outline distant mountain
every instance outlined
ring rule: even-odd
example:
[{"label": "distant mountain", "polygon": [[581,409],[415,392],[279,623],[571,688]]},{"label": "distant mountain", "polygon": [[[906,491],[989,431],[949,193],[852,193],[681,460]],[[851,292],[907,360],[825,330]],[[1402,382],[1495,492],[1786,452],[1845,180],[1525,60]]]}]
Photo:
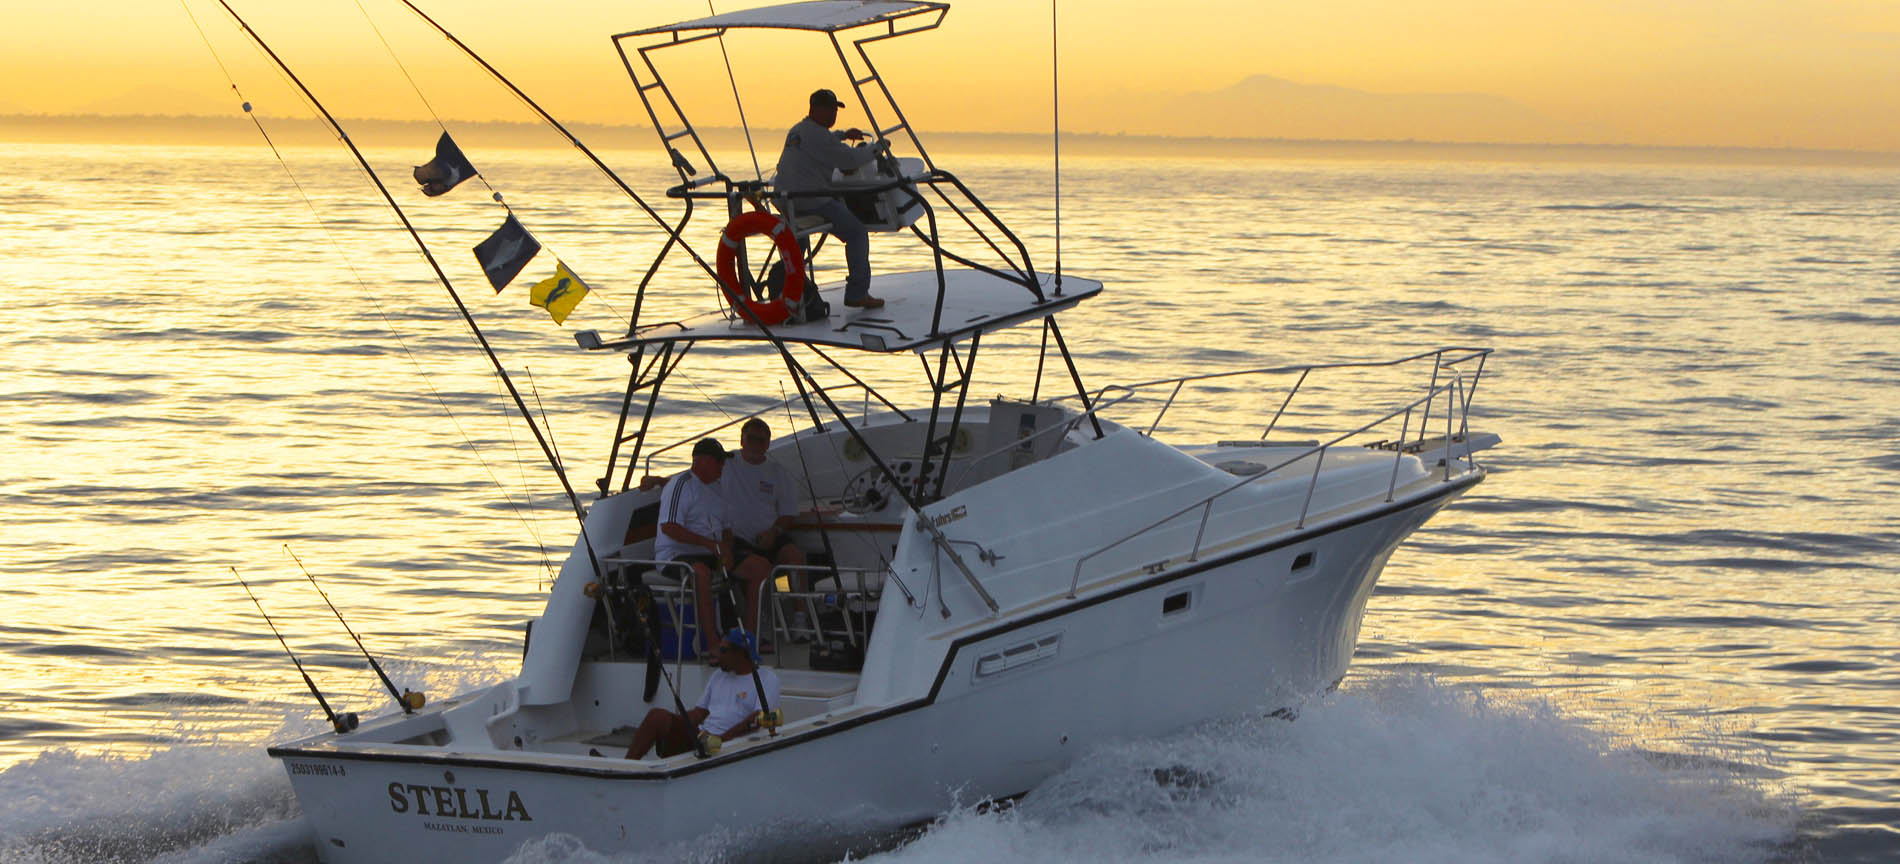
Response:
[{"label": "distant mountain", "polygon": [[[1307,84],[1258,74],[1219,90],[1184,94],[1123,93],[1113,97],[1114,113],[1129,134],[1176,135],[1287,139],[1528,143],[1532,142],[1601,143],[1615,138],[1604,131],[1551,118],[1509,99],[1481,93],[1377,93],[1336,86]],[[1106,125],[1109,118],[1101,117],[1096,123]]]},{"label": "distant mountain", "polygon": [[197,113],[212,116],[222,116],[235,113],[238,107],[235,100],[228,93],[208,95],[159,84],[150,84],[75,107],[64,113],[105,116],[126,115],[185,114]]}]

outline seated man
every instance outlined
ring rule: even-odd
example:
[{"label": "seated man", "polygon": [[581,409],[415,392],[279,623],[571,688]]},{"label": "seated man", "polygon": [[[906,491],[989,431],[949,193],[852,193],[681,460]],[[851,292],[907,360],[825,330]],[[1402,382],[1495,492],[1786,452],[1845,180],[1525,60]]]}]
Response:
[{"label": "seated man", "polygon": [[[712,600],[711,579],[718,570],[744,580],[745,596],[741,617],[748,631],[755,629],[759,586],[770,575],[770,562],[756,555],[747,555],[734,567],[735,554],[727,508],[717,488],[728,454],[716,440],[707,437],[694,445],[692,467],[668,481],[660,496],[659,529],[654,546],[657,560],[689,562],[693,570],[696,607],[696,625],[700,633],[718,633],[717,612]],[[707,647],[717,649],[716,637]]]},{"label": "seated man", "polygon": [[845,106],[830,89],[820,89],[810,94],[808,114],[789,131],[777,167],[774,185],[779,192],[793,195],[792,204],[797,215],[818,214],[830,224],[830,233],[846,246],[847,275],[844,306],[874,310],[884,305],[884,301],[869,294],[871,278],[868,230],[840,199],[828,193],[833,168],[848,173],[873,163],[879,150],[872,147],[846,145],[844,141],[865,138],[863,131],[854,128],[839,132],[830,129],[837,121],[838,109]]},{"label": "seated man", "polygon": [[797,517],[799,497],[793,481],[781,465],[766,458],[771,439],[769,426],[760,418],[751,418],[741,428],[741,448],[738,458],[727,461],[719,487],[726,501],[738,551],[756,553],[776,565],[802,565],[806,563],[806,554],[786,533]]},{"label": "seated man", "polygon": [[[750,632],[736,628],[725,635],[717,656],[718,668],[710,675],[700,700],[683,716],[662,708],[651,709],[633,735],[625,758],[640,759],[657,743],[659,757],[664,758],[692,749],[695,735],[702,732],[724,740],[743,735],[760,728],[763,721],[775,726],[780,718],[780,682],[773,669],[760,667]],[[759,684],[764,687],[763,702],[759,697]]]}]

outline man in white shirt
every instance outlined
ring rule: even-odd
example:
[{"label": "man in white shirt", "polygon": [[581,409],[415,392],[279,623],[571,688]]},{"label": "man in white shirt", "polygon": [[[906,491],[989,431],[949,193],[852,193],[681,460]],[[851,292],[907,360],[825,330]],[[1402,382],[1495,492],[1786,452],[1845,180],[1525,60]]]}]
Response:
[{"label": "man in white shirt", "polygon": [[780,682],[773,669],[760,666],[751,633],[736,628],[725,635],[717,656],[718,667],[709,677],[700,700],[684,717],[663,708],[652,708],[634,733],[625,758],[640,759],[657,743],[661,759],[692,749],[695,732],[725,740],[750,733],[764,725],[777,726],[783,716],[780,707]]},{"label": "man in white shirt", "polygon": [[757,554],[778,565],[805,565],[806,556],[787,534],[798,514],[799,494],[790,476],[782,465],[767,458],[771,437],[769,426],[761,419],[754,417],[741,426],[741,448],[737,458],[727,461],[719,486],[726,501],[738,551]]},{"label": "man in white shirt", "polygon": [[843,141],[864,139],[865,133],[853,127],[840,133],[832,131],[839,108],[846,107],[830,89],[821,89],[810,94],[808,115],[789,130],[773,183],[778,192],[791,194],[794,211],[799,215],[819,215],[831,225],[829,232],[845,245],[847,264],[846,290],[843,302],[846,307],[874,309],[884,305],[884,301],[869,294],[871,277],[867,229],[838,197],[828,193],[833,169],[849,172],[873,163],[877,147],[847,145]]},{"label": "man in white shirt", "polygon": [[[703,634],[719,632],[710,583],[717,569],[744,581],[745,595],[741,616],[749,633],[756,628],[759,586],[770,574],[771,562],[753,553],[739,557],[735,568],[735,550],[727,504],[717,488],[729,455],[717,441],[708,437],[694,444],[692,468],[668,480],[660,496],[659,531],[655,539],[655,557],[663,561],[685,561],[693,568],[696,605],[696,628]],[[717,637],[709,637],[708,648],[717,649]]]}]

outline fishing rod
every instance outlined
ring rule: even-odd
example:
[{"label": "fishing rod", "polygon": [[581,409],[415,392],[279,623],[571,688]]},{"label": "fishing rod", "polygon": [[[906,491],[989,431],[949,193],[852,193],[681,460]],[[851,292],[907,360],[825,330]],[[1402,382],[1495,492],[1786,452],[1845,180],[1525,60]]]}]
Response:
[{"label": "fishing rod", "polygon": [[[768,732],[768,737],[776,737],[778,724],[772,707],[768,702],[759,667],[761,660],[762,645],[759,638],[746,630],[743,619],[745,586],[739,586],[740,608],[739,613],[736,617],[736,628],[743,638],[751,639],[752,649],[748,658],[751,662],[751,675],[760,703],[759,722]],[[730,572],[722,560],[721,571],[729,588],[733,586],[733,580]],[[739,646],[743,651],[744,645]]]},{"label": "fishing rod", "polygon": [[353,711],[340,716],[335,713],[311,678],[261,605],[261,604],[233,565],[230,569],[254,604],[298,670],[309,690],[316,699],[337,734],[345,734],[357,728],[360,720]]},{"label": "fishing rod", "polygon": [[[651,614],[654,601],[651,593],[643,583],[636,582],[633,605],[636,618],[641,626],[641,634],[647,657],[648,686],[643,694],[643,699],[650,702],[655,688],[653,682],[655,674],[665,682],[682,722],[690,723],[690,717],[671,675],[667,673],[658,649],[659,627]],[[584,592],[592,596],[608,593],[601,599],[611,627],[615,618],[610,592],[599,582],[588,585]],[[692,735],[692,744],[696,757],[704,759],[712,755],[705,742],[696,735]]]},{"label": "fishing rod", "polygon": [[343,617],[325,592],[286,543],[284,546],[285,552],[290,556],[321,596],[355,643],[390,694],[402,708],[405,714],[411,714],[426,703],[426,696],[422,693],[404,688],[399,694],[396,687],[375,658],[367,650],[358,636]]},{"label": "fishing rod", "polygon": [[310,102],[354,157],[401,222],[447,292],[504,384],[516,407],[533,434],[560,482],[580,524],[580,531],[596,578],[600,578],[602,568],[587,534],[585,508],[574,489],[563,466],[527,406],[520,392],[466,305],[428,246],[367,159],[336,119],[321,103],[315,95],[249,24],[224,0],[218,0],[219,4]]},{"label": "fishing rod", "polygon": [[[682,722],[690,723],[690,717],[671,675],[666,671],[664,661],[658,650],[658,626],[652,615],[654,599],[643,583],[635,599],[635,613],[643,627],[643,641],[646,646],[649,669],[658,669],[660,676],[666,684]],[[699,735],[691,735],[692,744],[696,758],[709,758],[712,754],[705,741]],[[683,644],[683,640],[676,639],[677,643]]]}]

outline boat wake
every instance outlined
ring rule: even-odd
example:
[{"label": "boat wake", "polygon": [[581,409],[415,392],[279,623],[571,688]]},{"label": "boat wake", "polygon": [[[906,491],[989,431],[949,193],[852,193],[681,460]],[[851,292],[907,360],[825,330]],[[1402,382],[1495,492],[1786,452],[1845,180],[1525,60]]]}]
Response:
[{"label": "boat wake", "polygon": [[0,773],[0,799],[8,803],[0,814],[0,862],[7,864],[113,864],[160,861],[175,864],[222,862],[315,862],[309,829],[301,817],[283,770],[254,744],[179,743],[143,756],[82,755],[69,750],[49,751]]},{"label": "boat wake", "polygon": [[1413,676],[1360,680],[1305,709],[1295,722],[1266,718],[1220,721],[1165,740],[1135,743],[1098,753],[1044,784],[1008,811],[985,813],[969,808],[942,818],[917,840],[871,859],[885,864],[1010,858],[1106,861],[1283,861],[1540,862],[1563,861],[1735,862],[1779,859],[1794,836],[1797,810],[1755,748],[1716,746],[1738,752],[1669,755],[1622,745],[1544,703],[1503,704],[1482,694]]},{"label": "boat wake", "polygon": [[[1799,812],[1758,749],[1717,743],[1704,753],[1661,753],[1622,743],[1542,701],[1511,702],[1419,677],[1357,678],[1340,691],[1305,707],[1296,720],[1248,717],[1213,722],[1165,739],[1128,743],[1093,753],[1006,809],[967,805],[920,829],[895,832],[841,815],[833,826],[731,828],[693,844],[676,844],[629,856],[602,855],[563,835],[530,841],[512,856],[516,864],[750,860],[810,861],[859,860],[890,864],[1037,859],[1071,861],[1287,861],[1542,862],[1555,861],[1738,862],[1787,858]],[[21,864],[80,862],[313,862],[316,853],[281,769],[254,744],[184,743],[137,758],[52,751],[0,773],[0,863]]]},{"label": "boat wake", "polygon": [[[310,827],[302,815],[281,765],[267,756],[259,740],[238,740],[194,728],[201,720],[187,707],[174,719],[178,726],[173,742],[141,755],[87,754],[68,749],[49,750],[0,773],[0,864],[314,864],[318,861]],[[388,668],[403,681],[418,681],[434,692],[457,692],[498,677],[497,657],[508,657],[511,648],[448,654],[427,665],[392,660]],[[323,727],[313,705],[288,711],[262,741],[310,734]],[[374,705],[383,695],[366,682],[363,689],[341,701],[347,705]]]},{"label": "boat wake", "polygon": [[1705,753],[1660,752],[1621,742],[1543,701],[1511,702],[1416,676],[1362,678],[1304,709],[1294,722],[1271,717],[1228,719],[1156,741],[1130,743],[1096,752],[1027,795],[1015,807],[964,806],[918,831],[844,834],[826,844],[797,841],[789,849],[770,831],[731,833],[631,856],[600,855],[567,838],[546,838],[518,849],[514,864],[751,860],[810,861],[847,860],[900,864],[989,860],[1359,862],[1747,862],[1791,859],[1799,810],[1759,748],[1717,737]]}]

